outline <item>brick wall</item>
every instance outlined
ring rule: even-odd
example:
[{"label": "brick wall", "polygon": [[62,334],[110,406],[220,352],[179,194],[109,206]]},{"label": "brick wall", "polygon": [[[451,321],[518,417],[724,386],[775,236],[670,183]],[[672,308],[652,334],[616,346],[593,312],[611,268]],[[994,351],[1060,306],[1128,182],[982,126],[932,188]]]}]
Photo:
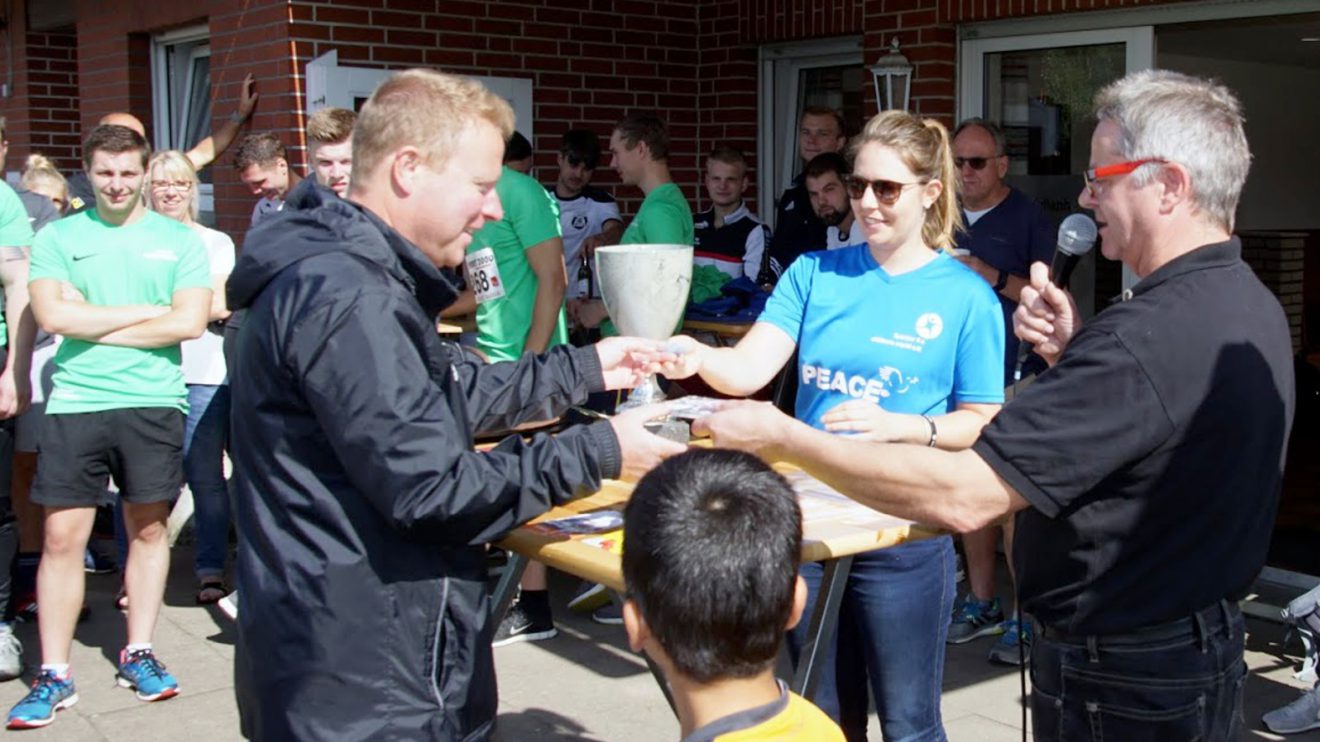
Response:
[{"label": "brick wall", "polygon": [[[534,85],[536,176],[545,182],[553,178],[560,133],[571,127],[589,127],[607,139],[614,123],[632,110],[656,110],[668,121],[674,145],[670,165],[674,178],[696,202],[699,137],[693,102],[698,94],[695,72],[698,64],[697,17],[692,0],[587,0],[574,4],[521,0],[500,3],[451,0],[380,0],[352,5],[327,0],[293,0],[291,31],[300,75],[307,61],[335,48],[343,65],[395,68],[425,65],[468,74],[530,78]],[[625,214],[634,211],[641,194],[634,188],[618,188]],[[607,188],[619,183],[613,172],[603,166],[596,172],[596,183]]]},{"label": "brick wall", "polygon": [[15,44],[15,59],[28,59],[28,64],[15,67],[14,91],[3,110],[8,120],[7,138],[13,143],[6,166],[14,170],[21,170],[28,155],[35,152],[45,155],[61,170],[79,168],[78,77],[76,63],[76,37],[70,28],[63,32],[25,33]]},{"label": "brick wall", "polygon": [[[26,4],[13,5],[5,40],[12,45],[9,53],[0,57],[0,79],[11,81],[9,96],[0,100],[0,114],[6,117],[6,137],[12,144],[4,169],[21,170],[28,154],[39,151],[61,168],[77,167],[78,153],[76,40],[72,29],[40,33],[27,31]],[[5,69],[11,59],[14,63],[13,70]]]}]

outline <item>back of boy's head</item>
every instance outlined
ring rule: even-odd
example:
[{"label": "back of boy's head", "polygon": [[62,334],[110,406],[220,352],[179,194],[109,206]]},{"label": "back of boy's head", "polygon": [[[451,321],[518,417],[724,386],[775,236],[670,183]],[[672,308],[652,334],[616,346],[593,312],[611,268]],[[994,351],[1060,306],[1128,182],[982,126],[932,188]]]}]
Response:
[{"label": "back of boy's head", "polygon": [[679,673],[700,683],[755,675],[774,663],[792,610],[801,550],[801,516],[794,492],[784,478],[751,454],[721,449],[693,449],[662,463],[639,481],[625,511],[623,573],[629,598],[635,602],[652,633]]}]

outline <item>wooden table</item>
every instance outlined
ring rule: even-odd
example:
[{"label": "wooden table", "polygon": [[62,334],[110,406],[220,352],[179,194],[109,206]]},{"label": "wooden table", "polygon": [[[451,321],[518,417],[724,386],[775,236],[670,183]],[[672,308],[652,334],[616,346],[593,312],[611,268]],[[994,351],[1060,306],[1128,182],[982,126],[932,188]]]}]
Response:
[{"label": "wooden table", "polygon": [[465,332],[475,332],[476,328],[475,315],[469,314],[446,318],[438,319],[437,326],[437,330],[440,334],[449,335],[459,335]]},{"label": "wooden table", "polygon": [[[879,513],[837,494],[791,465],[775,464],[774,468],[785,474],[798,490],[804,521],[803,562],[823,561],[825,570],[808,626],[808,640],[799,659],[791,688],[807,699],[813,698],[825,654],[837,623],[839,608],[854,554],[890,547],[912,540],[940,535],[940,531]],[[529,558],[622,593],[621,556],[583,541],[591,536],[548,535],[531,528],[536,524],[584,513],[606,510],[622,510],[632,492],[632,484],[608,480],[599,492],[552,509],[509,535],[498,544],[510,552],[509,564],[497,584],[492,604],[493,618],[497,623],[508,610]],[[666,689],[657,669],[647,657],[648,664]]]},{"label": "wooden table", "polygon": [[754,322],[738,323],[732,323],[685,319],[682,325],[682,330],[687,333],[705,333],[713,336],[718,346],[726,346],[733,345],[752,328]]}]

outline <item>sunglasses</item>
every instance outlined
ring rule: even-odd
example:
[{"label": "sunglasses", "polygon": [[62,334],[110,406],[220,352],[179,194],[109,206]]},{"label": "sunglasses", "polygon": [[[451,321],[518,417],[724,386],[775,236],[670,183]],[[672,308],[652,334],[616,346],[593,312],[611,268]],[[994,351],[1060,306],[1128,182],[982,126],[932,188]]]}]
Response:
[{"label": "sunglasses", "polygon": [[1165,164],[1166,160],[1159,158],[1147,158],[1139,160],[1128,161],[1086,170],[1083,174],[1087,189],[1093,198],[1097,195],[1096,181],[1105,178],[1127,175],[1133,172],[1145,164],[1154,163]]},{"label": "sunglasses", "polygon": [[592,170],[596,169],[598,162],[593,158],[589,158],[574,154],[567,154],[565,157],[566,162],[572,167],[577,167],[581,165],[585,165],[587,169]]},{"label": "sunglasses", "polygon": [[991,159],[996,159],[1000,156],[990,158],[984,157],[954,157],[953,161],[957,169],[961,170],[965,165],[976,171],[984,169]]},{"label": "sunglasses", "polygon": [[924,182],[918,182],[904,183],[882,179],[868,180],[851,175],[845,178],[844,185],[851,199],[858,200],[864,198],[868,189],[875,194],[878,201],[885,205],[893,205],[899,200],[904,189],[909,186],[918,185],[924,185]]}]

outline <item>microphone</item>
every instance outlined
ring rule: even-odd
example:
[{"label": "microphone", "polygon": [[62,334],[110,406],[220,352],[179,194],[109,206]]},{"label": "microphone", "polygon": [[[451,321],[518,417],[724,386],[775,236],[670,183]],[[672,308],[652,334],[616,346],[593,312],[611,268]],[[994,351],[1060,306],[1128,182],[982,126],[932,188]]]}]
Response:
[{"label": "microphone", "polygon": [[1070,215],[1063,220],[1058,231],[1056,250],[1051,265],[1051,281],[1059,288],[1067,290],[1069,286],[1071,275],[1081,258],[1094,247],[1098,234],[1095,222],[1088,216],[1079,213]]},{"label": "microphone", "polygon": [[[1098,232],[1095,222],[1085,214],[1075,213],[1066,217],[1061,224],[1058,231],[1056,250],[1051,263],[1051,282],[1061,289],[1068,290],[1072,273],[1082,257],[1093,248],[1098,236]],[[1022,367],[1033,346],[1022,341],[1019,346],[1014,372],[1014,384],[1020,381]]]}]

